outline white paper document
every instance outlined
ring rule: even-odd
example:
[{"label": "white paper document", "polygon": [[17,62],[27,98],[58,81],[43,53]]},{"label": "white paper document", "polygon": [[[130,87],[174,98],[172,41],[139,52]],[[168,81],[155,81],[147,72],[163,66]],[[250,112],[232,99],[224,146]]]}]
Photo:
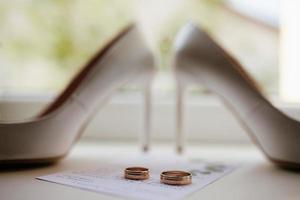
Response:
[{"label": "white paper document", "polygon": [[[196,162],[191,162],[183,159],[173,158],[169,157],[167,162],[163,157],[153,157],[129,158],[122,161],[111,163],[105,163],[95,169],[78,171],[69,171],[38,177],[37,179],[70,186],[97,192],[131,199],[152,200],[158,200],[181,199],[192,193],[201,189],[207,185],[215,181],[225,175],[233,171],[237,167],[230,165],[218,163]],[[184,186],[173,186],[160,183],[160,173],[167,170],[182,170],[192,172],[192,184]],[[134,166],[149,167],[150,173],[150,179],[142,181],[128,180],[124,178],[124,168]]]}]

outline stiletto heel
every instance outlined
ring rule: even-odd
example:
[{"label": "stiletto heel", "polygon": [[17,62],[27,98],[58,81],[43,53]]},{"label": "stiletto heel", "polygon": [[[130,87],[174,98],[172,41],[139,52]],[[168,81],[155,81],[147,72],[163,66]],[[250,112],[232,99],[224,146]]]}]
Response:
[{"label": "stiletto heel", "polygon": [[184,129],[184,123],[185,109],[184,105],[185,93],[185,87],[183,83],[178,80],[176,80],[176,132],[175,130],[176,135],[175,137],[176,151],[178,154],[182,154],[184,151],[184,149],[186,141],[186,135]]},{"label": "stiletto heel", "polygon": [[[23,163],[55,162],[66,155],[83,131],[91,116],[95,113],[96,109],[101,104],[114,92],[120,87],[137,78],[146,76],[154,71],[155,60],[152,52],[146,43],[140,31],[136,25],[131,25],[114,38],[104,49],[98,52],[94,56],[73,80],[62,94],[36,118],[30,120],[18,122],[0,122],[0,164]],[[148,125],[147,121],[147,135],[149,135]],[[147,120],[150,118],[147,113]],[[148,111],[148,101],[146,105]]]},{"label": "stiletto heel", "polygon": [[148,152],[150,148],[150,142],[152,119],[152,93],[151,89],[152,77],[145,86],[144,89],[144,95],[143,93],[144,101],[144,116],[143,114],[144,119],[143,130],[142,129],[141,139],[142,151],[144,152]]},{"label": "stiletto heel", "polygon": [[182,28],[177,37],[175,43],[175,58],[174,67],[176,73],[184,76],[194,83],[203,85],[216,94],[221,98],[236,117],[240,123],[247,131],[254,142],[270,160],[278,166],[291,169],[300,169],[300,123],[284,114],[272,105],[264,96],[260,91],[253,79],[244,71],[240,64],[214,41],[206,32],[191,23]]}]

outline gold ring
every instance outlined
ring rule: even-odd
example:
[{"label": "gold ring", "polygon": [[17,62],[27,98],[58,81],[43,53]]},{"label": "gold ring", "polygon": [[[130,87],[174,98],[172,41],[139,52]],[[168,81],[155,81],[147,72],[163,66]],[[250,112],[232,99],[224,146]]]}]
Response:
[{"label": "gold ring", "polygon": [[124,172],[124,176],[126,179],[137,180],[145,180],[149,178],[149,170],[148,168],[140,167],[128,167],[130,168],[126,168]]},{"label": "gold ring", "polygon": [[187,185],[192,183],[192,174],[188,172],[182,171],[164,171],[163,173],[162,171],[160,178],[162,183],[170,185]]}]

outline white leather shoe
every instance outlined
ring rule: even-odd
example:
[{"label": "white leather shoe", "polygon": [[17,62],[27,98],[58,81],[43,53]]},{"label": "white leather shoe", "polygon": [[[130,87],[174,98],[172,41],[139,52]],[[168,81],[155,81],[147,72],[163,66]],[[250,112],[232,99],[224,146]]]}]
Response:
[{"label": "white leather shoe", "polygon": [[144,39],[137,26],[133,25],[127,28],[118,35],[91,59],[78,75],[77,75],[65,90],[42,114],[34,119],[28,121],[12,122],[0,122],[0,164],[15,163],[25,163],[54,162],[66,155],[74,143],[80,136],[98,106],[110,95],[120,87],[132,80],[141,79],[148,82],[154,73],[154,66],[155,64],[153,54],[146,44]]},{"label": "white leather shoe", "polygon": [[[190,82],[203,85],[219,96],[237,118],[240,123],[247,131],[251,138],[270,160],[277,165],[283,167],[293,169],[300,169],[300,122],[297,121],[287,116],[272,105],[262,94],[253,80],[243,69],[240,64],[223,49],[202,29],[190,23],[181,29],[176,39],[174,47],[174,71],[180,88],[183,88],[185,84]],[[182,101],[178,99],[178,119],[182,118],[180,115]],[[181,97],[182,91],[179,91],[179,98]],[[178,120],[179,128],[182,122]],[[180,129],[178,134],[182,134]]]}]

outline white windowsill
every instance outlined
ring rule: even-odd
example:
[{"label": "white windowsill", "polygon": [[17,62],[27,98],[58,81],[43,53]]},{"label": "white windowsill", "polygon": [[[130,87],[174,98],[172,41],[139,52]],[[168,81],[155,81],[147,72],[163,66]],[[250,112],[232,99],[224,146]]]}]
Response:
[{"label": "white windowsill", "polygon": [[[237,142],[248,143],[249,140],[247,135],[227,109],[213,96],[207,95],[208,96],[191,97],[187,103],[186,108],[186,117],[184,121],[187,135],[189,140],[195,142],[199,141],[208,142]],[[87,128],[83,136],[85,139],[116,140],[126,140],[130,141],[138,139],[142,129],[142,111],[141,96],[121,95],[117,95],[106,105],[101,108],[98,113],[90,123]],[[19,96],[12,95],[0,98],[0,120],[10,120],[23,119],[34,115],[49,102],[51,98],[44,96]],[[153,129],[152,134],[152,139],[160,141],[169,141],[174,139],[175,127],[175,112],[174,99],[169,99],[165,100],[159,99],[154,101],[153,120],[152,125]],[[275,103],[285,112],[296,119],[300,119],[300,106],[280,103]]]}]

